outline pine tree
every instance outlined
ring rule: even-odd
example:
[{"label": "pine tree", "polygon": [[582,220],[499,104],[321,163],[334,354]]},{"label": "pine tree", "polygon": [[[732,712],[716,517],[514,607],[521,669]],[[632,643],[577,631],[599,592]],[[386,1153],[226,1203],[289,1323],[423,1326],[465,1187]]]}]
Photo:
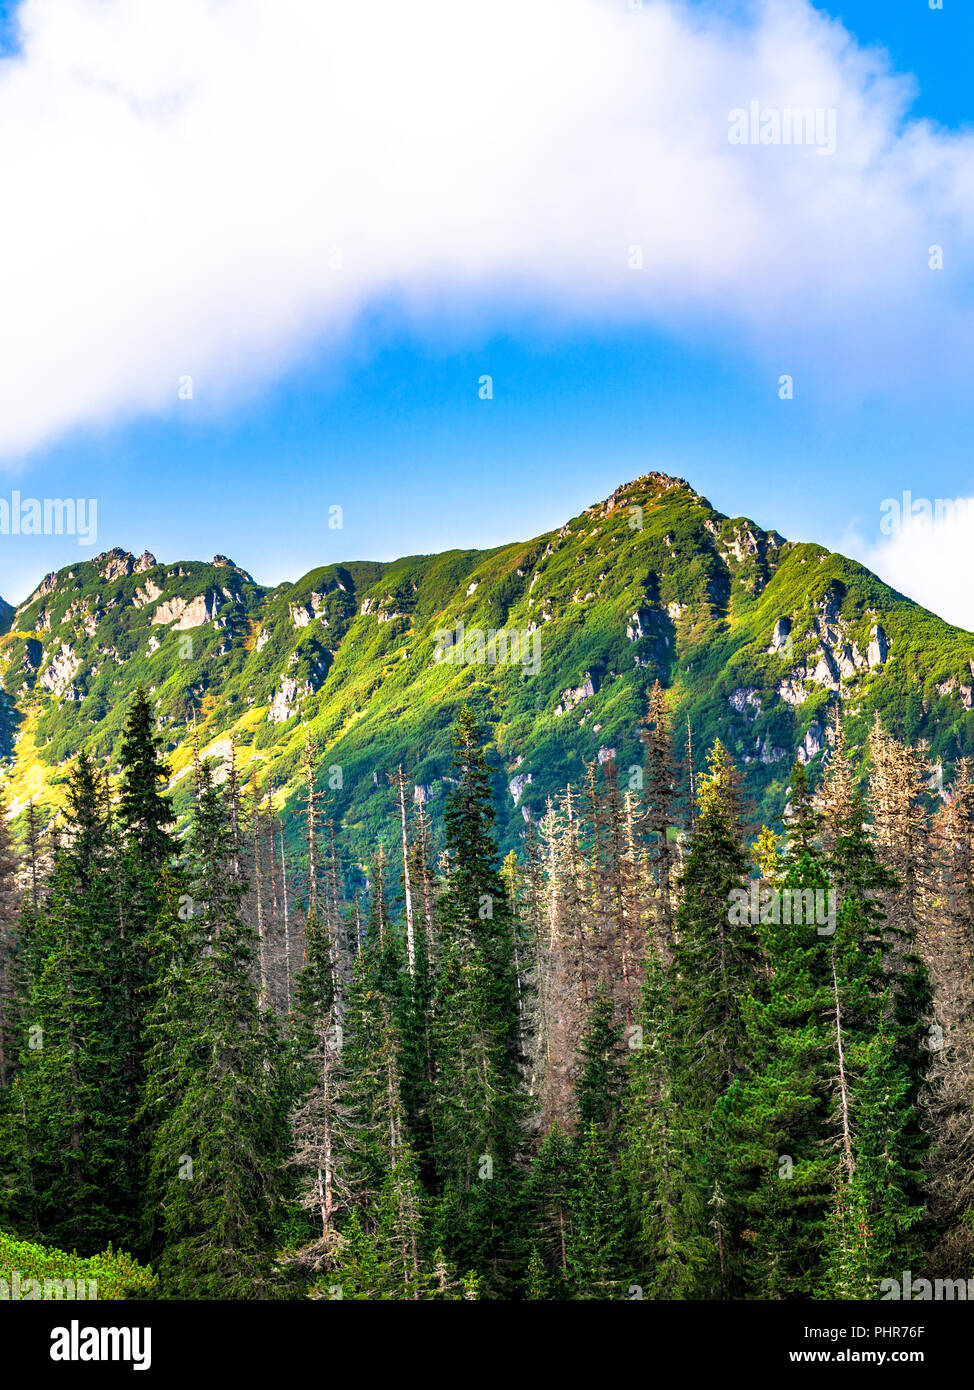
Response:
[{"label": "pine tree", "polygon": [[545,1270],[544,1285],[552,1298],[569,1297],[574,1285],[574,1272],[570,1265],[570,1254],[574,1249],[575,1193],[577,1185],[576,1162],[576,1145],[556,1123],[545,1133],[532,1164],[526,1187],[526,1202],[532,1224],[531,1235],[532,1255],[529,1259],[528,1279],[538,1281],[537,1263]]},{"label": "pine tree", "polygon": [[169,927],[170,972],[159,981],[148,1030],[149,1048],[145,1111],[155,1120],[147,1186],[157,1220],[158,1268],[164,1291],[175,1297],[255,1297],[268,1288],[273,1235],[280,1211],[285,1134],[283,1110],[288,1095],[273,1067],[273,1042],[255,978],[255,931],[242,918],[240,905],[247,886],[238,873],[239,848],[230,802],[221,796],[208,765],[197,766],[197,799],[189,841],[190,897]]},{"label": "pine tree", "polygon": [[787,838],[786,859],[788,863],[797,863],[809,858],[816,858],[821,853],[818,842],[821,830],[821,818],[810,789],[806,767],[800,762],[795,762],[790,773],[789,799],[787,815]]},{"label": "pine tree", "polygon": [[647,828],[653,837],[656,889],[654,908],[660,939],[666,952],[672,953],[674,853],[668,834],[676,819],[675,801],[678,778],[677,762],[673,751],[671,721],[665,692],[657,679],[650,692],[648,709],[640,730],[646,753],[645,797],[647,810]]},{"label": "pine tree", "polygon": [[830,1256],[822,1291],[832,1297],[875,1297],[879,1280],[892,1269],[907,1268],[919,1252],[923,1215],[921,1185],[927,1142],[920,1127],[918,1109],[923,1094],[929,1054],[918,1043],[916,1023],[907,1018],[908,1005],[921,999],[925,991],[925,974],[911,951],[903,949],[903,935],[888,929],[883,899],[888,900],[890,874],[879,862],[865,824],[865,808],[856,797],[832,855],[837,877],[845,887],[829,952],[833,995],[832,1021],[833,1119],[834,1149],[838,1156],[828,1248]]},{"label": "pine tree", "polygon": [[570,1278],[577,1298],[603,1300],[619,1296],[620,1274],[625,1262],[627,1216],[624,1186],[619,1169],[598,1126],[593,1122],[585,1128],[575,1145],[574,1182],[572,1193],[572,1230],[568,1258]]},{"label": "pine tree", "polygon": [[515,930],[498,866],[490,776],[473,715],[465,706],[453,728],[455,785],[444,814],[449,867],[439,906],[439,941],[433,1008],[432,1040],[434,1061],[433,1120],[437,1180],[440,1192],[439,1228],[444,1242],[462,1266],[487,1271],[495,1285],[503,1278],[514,1234],[518,1181],[517,1159],[524,1106],[519,1088],[521,1059],[518,1048],[517,988],[513,946]]},{"label": "pine tree", "polygon": [[13,846],[4,806],[0,802],[0,1093],[13,1078],[16,1056],[20,1046],[21,1024],[20,1014],[23,990],[22,974],[24,967],[20,938],[22,897],[18,884],[18,859]]},{"label": "pine tree", "polygon": [[714,1109],[724,1092],[745,1069],[749,1053],[740,1003],[753,985],[757,972],[756,930],[745,914],[731,912],[734,891],[742,891],[747,867],[736,771],[719,740],[710,753],[708,774],[699,781],[696,825],[681,881],[681,897],[677,912],[669,1048],[672,1058],[670,1101],[680,1117],[680,1132],[671,1158],[670,1179],[673,1186],[673,1292],[678,1296],[727,1296],[735,1286],[742,1252],[735,1233],[729,1229],[722,1185],[723,1162],[719,1135],[714,1126]]},{"label": "pine tree", "polygon": [[169,881],[168,871],[175,861],[177,848],[173,833],[174,817],[166,791],[169,775],[145,690],[138,686],[127,720],[120,752],[121,769],[115,813],[120,852],[117,862],[118,928],[121,959],[121,1005],[124,1105],[130,1120],[125,1162],[132,1196],[131,1222],[134,1229],[139,1219],[137,1193],[150,1139],[138,1117],[145,1080],[145,1024],[152,974],[149,944],[163,908]]},{"label": "pine tree", "polygon": [[793,853],[782,878],[761,908],[760,937],[768,969],[741,1002],[750,1055],[749,1070],[736,1078],[718,1104],[717,1113],[728,1176],[724,1187],[749,1253],[742,1270],[742,1281],[751,1297],[771,1299],[811,1297],[820,1277],[833,1174],[830,1154],[831,1057],[828,1014],[832,997],[828,918],[805,910],[809,902],[827,903],[828,879],[818,858],[809,849]]},{"label": "pine tree", "polygon": [[660,939],[648,944],[640,1003],[626,1091],[623,1100],[622,1163],[636,1230],[637,1255],[634,1262],[638,1280],[651,1297],[671,1297],[675,1288],[685,1291],[689,1287],[682,1244],[678,1236],[679,1175],[682,1170],[683,1157],[679,1139],[681,1118],[674,1108],[673,995],[675,971]]},{"label": "pine tree", "polygon": [[123,960],[118,925],[119,908],[112,865],[119,849],[109,817],[104,781],[84,752],[73,767],[68,787],[67,836],[55,856],[52,877],[32,922],[22,1026],[26,1031],[14,1104],[7,1112],[3,1150],[23,1160],[13,1165],[30,1190],[11,1193],[11,1203],[20,1220],[60,1245],[91,1254],[113,1241],[131,1243],[134,1200],[129,1156],[133,1116],[128,1102]]},{"label": "pine tree", "polygon": [[619,1051],[620,1031],[614,1021],[613,1003],[605,986],[599,985],[580,1045],[582,1067],[576,1094],[576,1107],[580,1129],[584,1134],[592,1125],[603,1138],[610,1139],[614,1134],[618,1118],[618,1106],[624,1083],[624,1070]]}]

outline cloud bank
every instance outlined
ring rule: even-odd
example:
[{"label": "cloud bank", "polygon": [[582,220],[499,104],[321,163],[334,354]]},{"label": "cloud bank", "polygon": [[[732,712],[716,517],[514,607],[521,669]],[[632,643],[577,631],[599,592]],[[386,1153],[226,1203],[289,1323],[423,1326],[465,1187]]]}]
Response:
[{"label": "cloud bank", "polygon": [[953,624],[974,632],[974,593],[971,586],[972,557],[974,553],[974,496],[945,499],[914,498],[910,493],[884,500],[881,528],[885,533],[879,541],[868,541],[851,532],[845,540],[848,552],[882,577],[884,581]]},{"label": "cloud bank", "polygon": [[[420,325],[446,310],[504,324],[515,305],[568,325],[633,320],[689,333],[717,325],[788,373],[797,354],[837,361],[866,386],[908,377],[927,346],[959,361],[973,344],[964,311],[974,222],[974,138],[907,120],[911,86],[803,0],[777,0],[736,19],[660,0],[494,0],[489,7],[433,0],[62,0],[22,3],[19,52],[0,61],[0,184],[5,192],[0,263],[0,458],[43,447],[72,429],[175,409],[181,380],[191,376],[196,397],[229,402],[272,381],[314,346],[344,343],[368,310],[390,302]],[[835,152],[823,156],[813,144],[730,144],[729,112],[807,109],[835,114]],[[944,246],[944,272],[928,269],[928,247]]]}]

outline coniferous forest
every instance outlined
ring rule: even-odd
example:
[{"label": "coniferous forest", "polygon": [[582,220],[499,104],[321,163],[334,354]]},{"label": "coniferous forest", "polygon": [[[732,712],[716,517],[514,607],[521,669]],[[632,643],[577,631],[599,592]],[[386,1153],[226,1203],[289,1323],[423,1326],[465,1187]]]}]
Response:
[{"label": "coniferous forest", "polygon": [[241,783],[233,747],[222,764],[196,757],[191,815],[177,826],[152,706],[141,688],[130,705],[118,768],[81,753],[71,767],[67,811],[47,823],[30,807],[18,839],[0,818],[0,1228],[9,1247],[80,1267],[95,1256],[125,1262],[119,1295],[173,1299],[520,1300],[876,1300],[887,1278],[967,1279],[974,1270],[974,767],[961,757],[943,797],[930,798],[928,757],[873,725],[863,776],[836,720],[817,783],[796,763],[781,824],[755,823],[729,752],[671,727],[666,692],[656,683],[640,723],[642,761],[624,769],[595,759],[500,858],[489,733],[465,707],[453,726],[453,766],[442,817],[408,795],[409,768],[387,769],[398,810],[367,864],[352,862],[308,739],[301,852],[286,842],[269,786]]}]

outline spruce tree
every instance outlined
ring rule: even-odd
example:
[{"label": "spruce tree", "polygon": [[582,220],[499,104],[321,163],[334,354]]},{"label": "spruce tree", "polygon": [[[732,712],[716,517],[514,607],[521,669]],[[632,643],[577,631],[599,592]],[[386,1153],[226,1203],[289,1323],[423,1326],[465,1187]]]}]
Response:
[{"label": "spruce tree", "polygon": [[16,1101],[7,1113],[6,1153],[22,1155],[19,1177],[29,1176],[30,1191],[11,1195],[24,1220],[57,1244],[91,1255],[111,1242],[129,1245],[133,1237],[133,1174],[129,1159],[133,1117],[128,1090],[123,961],[119,928],[119,906],[112,866],[119,848],[109,816],[104,780],[89,757],[82,752],[72,770],[68,790],[67,831],[55,856],[52,877],[32,921],[24,1004],[19,1014],[24,1032]]},{"label": "spruce tree", "polygon": [[167,791],[169,775],[148,697],[140,684],[128,714],[120,752],[121,769],[115,811],[119,850],[115,870],[119,905],[118,924],[121,977],[120,1017],[124,1063],[122,1076],[123,1102],[130,1119],[125,1163],[133,1196],[132,1223],[139,1221],[137,1192],[151,1139],[139,1117],[145,1081],[145,1030],[153,968],[150,944],[172,887],[170,872],[178,853],[173,831],[174,817]]},{"label": "spruce tree", "polygon": [[726,751],[718,740],[708,759],[708,773],[699,781],[695,827],[681,882],[681,896],[677,913],[668,1051],[672,1054],[670,1100],[680,1120],[669,1171],[674,1193],[671,1273],[673,1294],[685,1297],[727,1297],[736,1287],[742,1255],[738,1234],[732,1230],[724,1187],[726,1180],[720,1134],[713,1121],[718,1100],[748,1065],[748,1046],[741,1004],[756,979],[758,964],[756,931],[747,914],[731,911],[734,892],[744,889],[747,865],[737,774]]},{"label": "spruce tree", "polygon": [[258,1297],[269,1288],[274,1233],[281,1208],[287,1091],[275,1067],[275,1046],[261,1007],[255,969],[255,929],[243,920],[240,905],[246,886],[238,871],[240,846],[234,833],[232,806],[215,784],[209,765],[197,768],[197,795],[188,847],[189,892],[169,926],[170,971],[158,983],[147,1035],[149,1044],[146,1111],[155,1122],[148,1171],[149,1198],[158,1216],[155,1234],[160,1278],[165,1292],[172,1297]]},{"label": "spruce tree", "polygon": [[499,867],[490,776],[473,714],[465,706],[453,731],[455,784],[446,807],[445,824],[448,870],[439,905],[439,941],[433,1005],[432,1043],[435,1068],[432,1115],[442,1241],[460,1265],[486,1271],[496,1288],[506,1277],[514,1238],[519,1177],[517,1162],[524,1108],[521,1094],[516,971],[514,961],[515,929]]}]

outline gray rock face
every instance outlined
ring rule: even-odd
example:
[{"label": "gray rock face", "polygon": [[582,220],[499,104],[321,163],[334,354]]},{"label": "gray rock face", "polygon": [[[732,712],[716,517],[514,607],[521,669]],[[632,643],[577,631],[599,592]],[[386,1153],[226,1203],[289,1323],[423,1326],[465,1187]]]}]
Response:
[{"label": "gray rock face", "polygon": [[70,685],[81,666],[81,661],[68,644],[62,644],[40,676],[38,684],[60,698],[75,699],[76,695]]},{"label": "gray rock face", "polygon": [[586,672],[586,678],[580,686],[566,689],[561,692],[561,699],[554,712],[556,716],[560,716],[574,708],[584,700],[593,696],[597,693],[598,686],[591,672]]},{"label": "gray rock face", "polygon": [[147,580],[144,586],[138,589],[133,597],[133,606],[140,608],[145,606],[159,597],[163,591],[153,580]]},{"label": "gray rock face", "polygon": [[46,575],[40,584],[25,602],[16,611],[18,615],[36,601],[54,591],[57,586],[57,576],[54,571]]},{"label": "gray rock face", "polygon": [[804,703],[809,696],[800,677],[793,675],[791,677],[784,679],[779,683],[778,690],[779,697],[787,703],[794,706]]},{"label": "gray rock face", "polygon": [[853,677],[866,666],[866,662],[859,651],[855,643],[844,645],[838,658],[839,673],[845,678]]},{"label": "gray rock face", "polygon": [[821,724],[813,720],[797,753],[797,759],[800,763],[807,764],[814,757],[824,749],[824,734]]},{"label": "gray rock face", "polygon": [[316,618],[328,627],[327,618],[320,611],[325,598],[324,591],[314,591],[310,594],[307,602],[299,602],[289,605],[289,610],[292,623],[296,628],[305,628]]},{"label": "gray rock face", "polygon": [[267,717],[268,722],[275,723],[284,722],[293,716],[296,711],[297,701],[308,691],[301,687],[296,679],[286,675],[282,675],[280,685],[269,706]]},{"label": "gray rock face", "polygon": [[786,649],[792,626],[791,620],[785,616],[777,620],[774,627],[770,646],[768,650],[770,654],[780,653]]},{"label": "gray rock face", "polygon": [[151,619],[153,624],[171,624],[174,630],[188,630],[202,625],[215,619],[221,604],[220,596],[215,593],[206,593],[188,601],[180,597],[176,597],[161,604]]},{"label": "gray rock face", "polygon": [[736,688],[728,698],[728,702],[736,712],[742,714],[751,719],[755,719],[761,714],[762,702],[760,693],[754,689]]},{"label": "gray rock face", "polygon": [[960,694],[963,709],[970,709],[972,705],[972,686],[960,683],[956,677],[951,677],[948,681],[938,683],[935,687],[936,691],[939,696],[949,695],[956,691]]},{"label": "gray rock face", "polygon": [[[759,736],[755,744],[755,753],[762,763],[766,765],[774,764],[786,756],[786,750],[776,745],[772,744],[770,739],[763,738]],[[746,760],[753,761],[753,757]]]},{"label": "gray rock face", "polygon": [[116,548],[97,557],[95,563],[100,565],[100,573],[107,582],[112,582],[120,578],[129,576],[134,571],[135,559],[129,552]]},{"label": "gray rock face", "polygon": [[838,620],[841,603],[841,595],[834,589],[830,588],[823,596],[820,606],[820,610],[824,619],[828,623],[833,623]]},{"label": "gray rock face", "polygon": [[518,806],[526,786],[530,784],[533,780],[533,774],[529,773],[518,774],[509,781],[508,786],[515,806]]},{"label": "gray rock face", "polygon": [[626,630],[626,636],[630,642],[638,640],[647,635],[649,623],[649,616],[638,609],[632,614]]},{"label": "gray rock face", "polygon": [[832,653],[827,647],[823,647],[820,651],[818,662],[811,675],[811,679],[817,683],[833,689],[838,687],[840,675],[838,666]]},{"label": "gray rock face", "polygon": [[874,624],[871,629],[870,640],[867,650],[867,660],[870,668],[875,669],[882,666],[887,659],[889,648],[889,642],[884,630],[880,624]]}]

